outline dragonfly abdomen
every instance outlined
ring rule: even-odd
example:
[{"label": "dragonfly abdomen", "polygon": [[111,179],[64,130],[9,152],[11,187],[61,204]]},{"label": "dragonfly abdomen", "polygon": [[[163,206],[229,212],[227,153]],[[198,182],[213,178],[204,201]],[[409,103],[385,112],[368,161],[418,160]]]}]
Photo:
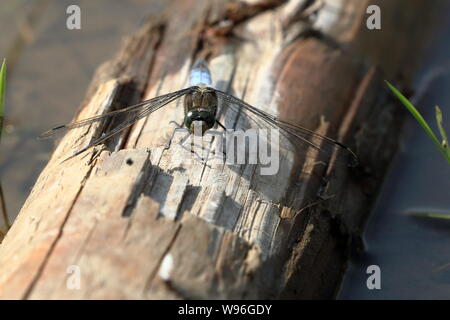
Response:
[{"label": "dragonfly abdomen", "polygon": [[206,62],[203,60],[197,60],[197,61],[194,65],[190,73],[189,84],[191,86],[212,86],[212,81],[211,74],[208,67]]}]

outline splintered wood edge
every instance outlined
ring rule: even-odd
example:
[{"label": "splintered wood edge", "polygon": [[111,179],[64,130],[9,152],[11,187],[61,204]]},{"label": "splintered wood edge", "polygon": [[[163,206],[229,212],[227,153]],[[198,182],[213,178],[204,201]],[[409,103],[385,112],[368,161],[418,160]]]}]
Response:
[{"label": "splintered wood edge", "polygon": [[[306,162],[299,179],[302,183],[293,189],[292,208],[280,205],[283,189],[289,188],[291,167],[284,166],[285,177],[275,184],[259,178],[252,182],[255,169],[249,168],[234,172],[222,167],[183,163],[178,157],[183,151],[175,145],[165,151],[164,144],[169,129],[165,123],[181,115],[174,106],[137,123],[123,141],[125,149],[115,152],[98,148],[59,166],[58,161],[72,150],[86,144],[101,130],[96,126],[76,129],[64,137],[36,184],[0,249],[0,298],[65,298],[70,299],[111,298],[255,298],[280,296],[289,297],[330,297],[337,286],[345,263],[346,234],[341,232],[343,225],[350,226],[361,219],[361,211],[370,199],[348,175],[346,170],[339,170],[335,178],[328,172],[331,188],[326,189],[335,196],[328,206],[336,213],[348,205],[343,221],[320,214],[323,207],[314,206],[315,215],[297,209],[315,204],[305,202],[318,188],[317,176],[324,173]],[[322,55],[329,56],[329,46],[316,39],[290,43],[283,48],[282,30],[276,28],[285,13],[282,6],[258,13],[239,26],[236,31],[255,40],[250,43],[228,44],[221,48],[226,54],[212,60],[212,68],[217,74],[223,88],[232,87],[236,95],[271,112],[289,112],[289,91],[283,92],[286,101],[272,98],[268,93],[293,88],[289,78],[296,71],[288,70],[267,82],[273,71],[274,63],[285,51],[285,59],[293,66],[311,63],[304,55],[317,63],[311,69],[321,70],[322,65],[333,73],[335,65],[348,66],[353,79],[343,94],[327,93],[321,98],[340,101],[341,107],[353,104],[342,128],[336,132],[343,138],[355,130],[351,124],[379,106],[361,98],[361,92],[371,92],[372,99],[379,89],[376,84],[379,79],[370,74],[362,78],[353,75],[361,70],[359,64],[331,51],[332,62],[322,63]],[[195,50],[192,33],[173,42],[165,35],[191,29],[204,19],[210,7],[206,3],[199,3],[196,11],[184,20],[177,19],[175,9],[173,22],[151,23],[126,44],[116,58],[100,71],[78,119],[103,112],[123,85],[120,75],[125,68],[127,77],[137,82],[136,89],[145,98],[176,90],[183,86],[192,61],[185,59],[185,47]],[[322,32],[343,29],[332,36],[338,41],[351,42],[357,35],[360,21],[340,19],[347,15],[360,17],[366,2],[351,1],[331,12],[338,16],[319,19]],[[293,89],[305,102],[316,103],[308,85],[302,84],[306,90]],[[67,269],[72,266],[79,267],[81,278],[80,288],[73,288],[77,283]],[[338,119],[337,113],[326,109],[323,102],[316,112],[325,114],[331,119]],[[328,122],[317,123],[317,130],[325,134],[331,130]],[[384,118],[368,119],[366,126],[377,127]],[[326,76],[319,73],[315,78],[302,80],[322,81]],[[362,88],[356,95],[348,89],[354,85]],[[391,122],[383,122],[387,129],[395,131]],[[222,214],[220,202],[226,211],[238,214]],[[374,141],[360,139],[361,146]],[[190,3],[176,3],[187,9]],[[389,115],[393,109],[386,108],[383,112]],[[230,69],[219,68],[228,62]],[[260,53],[255,57],[255,43]],[[385,170],[380,163],[378,172]],[[220,10],[212,15],[220,16]]]}]

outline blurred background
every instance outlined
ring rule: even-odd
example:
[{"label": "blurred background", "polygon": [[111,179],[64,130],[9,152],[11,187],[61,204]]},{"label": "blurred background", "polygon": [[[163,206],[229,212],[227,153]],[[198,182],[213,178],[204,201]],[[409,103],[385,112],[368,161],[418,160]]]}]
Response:
[{"label": "blurred background", "polygon": [[[384,182],[383,186],[364,231],[365,252],[360,256],[354,256],[348,270],[339,295],[339,299],[450,299],[450,167],[448,163],[413,117],[408,113],[406,117],[400,140],[399,148]],[[450,39],[450,1],[434,1],[437,10],[431,26],[433,30],[422,58],[421,66],[415,77],[414,92],[409,97],[433,130],[437,134],[435,106],[439,106],[443,113],[444,128],[450,133],[450,42],[445,39]],[[371,265],[379,265],[381,272],[381,290],[368,290],[366,283],[368,276],[367,267]],[[438,214],[440,218],[419,217],[414,214]],[[399,108],[405,108],[399,103]],[[417,23],[422,23],[418,18]]]},{"label": "blurred background", "polygon": [[[39,141],[35,138],[44,131],[56,125],[69,122],[80,104],[96,68],[114,54],[124,36],[129,35],[148,19],[156,18],[172,2],[167,0],[132,0],[122,1],[100,0],[91,1],[41,0],[3,0],[0,9],[0,26],[4,31],[0,40],[0,57],[6,57],[8,65],[5,130],[0,147],[0,176],[5,194],[7,208],[11,222],[18,213],[40,172],[47,162],[54,147],[54,142],[50,140]],[[450,299],[450,220],[411,217],[410,212],[429,212],[450,213],[450,167],[414,120],[408,115],[401,139],[401,144],[364,235],[366,251],[362,256],[353,259],[339,295],[340,299]],[[435,20],[435,32],[429,43],[421,71],[416,78],[416,103],[427,120],[434,125],[434,106],[439,104],[444,114],[444,123],[448,131],[450,122],[450,18],[450,1],[439,0],[440,14]],[[366,284],[366,267],[371,264],[379,265],[382,273],[381,290],[368,290]],[[67,7],[73,4],[81,6],[81,30],[66,29]]]},{"label": "blurred background", "polygon": [[[0,175],[4,190],[8,212],[12,220],[16,216],[39,174],[49,158],[54,147],[54,140],[36,140],[37,136],[44,131],[59,124],[71,121],[76,110],[84,99],[85,93],[96,68],[111,57],[118,48],[124,36],[129,35],[148,19],[158,16],[171,1],[165,0],[133,0],[121,1],[99,0],[92,1],[54,0],[3,0],[0,7],[0,28],[5,31],[0,39],[0,57],[6,57],[8,70],[5,115],[5,132],[1,142],[0,163]],[[67,7],[73,4],[79,5],[81,9],[81,30],[68,30],[66,26]]]}]

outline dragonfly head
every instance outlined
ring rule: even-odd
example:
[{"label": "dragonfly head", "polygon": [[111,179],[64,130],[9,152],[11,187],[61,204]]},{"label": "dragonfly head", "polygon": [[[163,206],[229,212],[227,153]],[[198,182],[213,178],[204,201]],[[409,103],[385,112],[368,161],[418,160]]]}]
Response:
[{"label": "dragonfly head", "polygon": [[209,110],[203,109],[193,109],[186,114],[184,123],[187,128],[192,132],[197,135],[203,135],[206,131],[214,126],[215,120],[215,114]]},{"label": "dragonfly head", "polygon": [[184,101],[185,113],[184,126],[195,134],[199,134],[203,135],[206,131],[214,126],[218,102],[216,93],[204,87],[201,87],[196,90],[186,95]]}]

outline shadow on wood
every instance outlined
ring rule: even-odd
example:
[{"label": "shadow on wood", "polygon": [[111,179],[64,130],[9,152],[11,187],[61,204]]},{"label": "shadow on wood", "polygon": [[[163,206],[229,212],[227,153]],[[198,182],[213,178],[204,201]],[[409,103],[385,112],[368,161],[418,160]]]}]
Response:
[{"label": "shadow on wood", "polygon": [[[169,121],[182,122],[181,106],[173,104],[151,115],[103,146],[60,164],[61,160],[103,132],[104,128],[97,124],[72,130],[60,142],[47,166],[42,173],[0,249],[0,298],[25,299],[122,299],[332,298],[339,286],[351,248],[357,245],[360,229],[370,210],[388,164],[396,148],[396,139],[402,116],[401,109],[391,102],[382,84],[382,72],[391,75],[403,74],[404,84],[408,85],[414,70],[409,67],[417,60],[408,48],[410,42],[417,43],[423,36],[411,22],[431,5],[425,1],[379,2],[383,13],[383,30],[370,32],[364,28],[368,1],[328,1],[310,20],[298,14],[303,8],[303,1],[266,1],[241,7],[233,1],[175,1],[164,19],[150,22],[124,43],[117,55],[98,70],[77,119],[81,119],[108,111],[115,100],[127,104],[177,90],[185,85],[190,66],[197,57],[210,57],[214,80],[222,89],[232,89],[235,95],[264,110],[346,143],[359,154],[361,166],[351,170],[334,161],[324,166],[313,153],[285,156],[276,176],[260,176],[255,165],[227,166],[183,161],[182,150],[176,143],[167,149],[165,145],[173,129]],[[74,290],[67,284],[74,275],[66,273],[70,266],[79,266],[81,287]],[[409,39],[413,38],[399,46],[397,39]]]}]

